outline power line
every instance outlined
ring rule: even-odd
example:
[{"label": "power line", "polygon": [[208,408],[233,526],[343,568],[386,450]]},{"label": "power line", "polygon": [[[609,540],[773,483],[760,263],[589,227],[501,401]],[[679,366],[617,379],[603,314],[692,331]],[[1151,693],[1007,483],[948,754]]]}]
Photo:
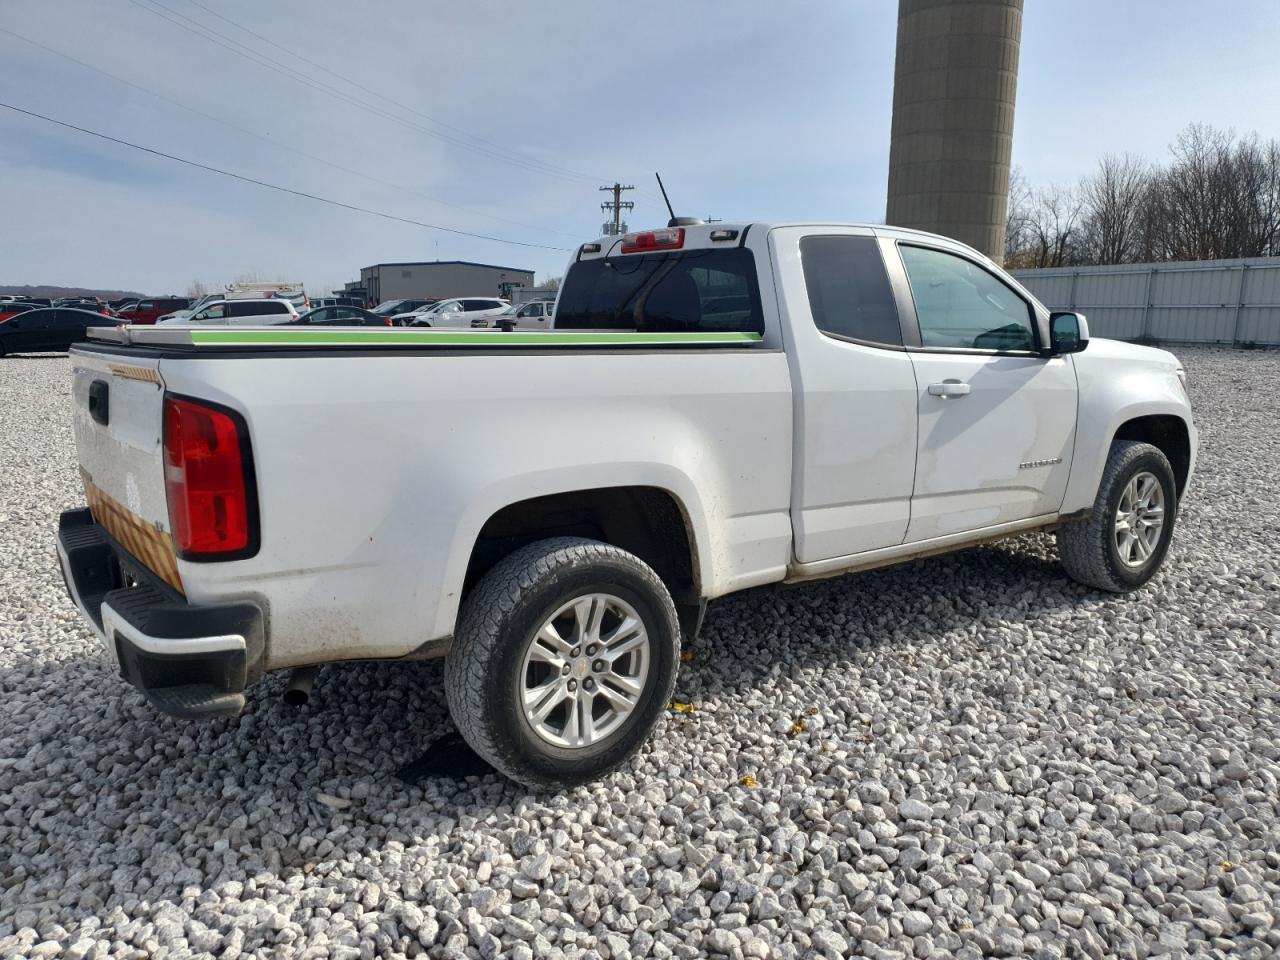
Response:
[{"label": "power line", "polygon": [[597,181],[597,178],[575,173],[561,173],[540,162],[496,151],[429,128],[385,110],[372,103],[353,96],[326,82],[309,76],[295,69],[277,64],[246,45],[195,20],[167,6],[159,0],[128,0],[135,6],[274,72],[375,115],[444,142],[529,171],[575,182]]},{"label": "power line", "polygon": [[271,183],[164,152],[57,119],[4,102],[0,102],[0,107],[74,131],[213,173],[283,193],[374,216],[389,220],[441,231],[452,234],[523,247],[569,252],[569,248],[521,241],[466,231],[398,216]]},{"label": "power line", "polygon": [[[443,128],[447,129],[499,151],[510,152],[504,146],[428,115],[411,106],[367,86],[335,70],[332,65],[317,62],[295,51],[281,47],[277,41],[255,31],[197,0],[186,0],[191,4],[276,49],[284,49],[292,58],[317,68],[327,76],[335,77],[351,86]],[[597,181],[601,178],[542,161],[530,161],[578,178]]]},{"label": "power line", "polygon": [[440,199],[406,186],[366,174],[305,151],[286,143],[204,111],[105,70],[76,57],[0,26],[0,33],[5,34],[165,102],[279,148],[373,183],[399,190],[430,202],[510,225],[532,230],[545,230],[565,236],[572,236],[565,232],[505,218]]}]

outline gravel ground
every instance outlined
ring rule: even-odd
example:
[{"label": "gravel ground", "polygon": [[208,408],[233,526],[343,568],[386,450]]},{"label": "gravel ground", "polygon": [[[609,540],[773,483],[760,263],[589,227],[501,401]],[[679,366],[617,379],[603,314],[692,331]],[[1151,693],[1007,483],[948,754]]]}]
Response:
[{"label": "gravel ground", "polygon": [[1280,354],[1183,349],[1202,434],[1201,465],[1166,570],[1135,597],[1106,597],[1066,582],[1043,535],[857,577],[748,593],[716,604],[677,688],[691,712],[672,711],[636,763],[606,781],[559,796],[534,796],[494,776],[405,786],[392,775],[448,727],[439,665],[331,667],[307,709],[286,708],[278,678],[257,689],[241,718],[198,725],[158,716],[112,673],[64,594],[50,546],[57,512],[81,503],[68,426],[66,358],[0,360],[0,956],[431,957],[958,956],[1111,957],[1280,955],[1280,694],[1280,503],[1274,481],[1280,458]]}]

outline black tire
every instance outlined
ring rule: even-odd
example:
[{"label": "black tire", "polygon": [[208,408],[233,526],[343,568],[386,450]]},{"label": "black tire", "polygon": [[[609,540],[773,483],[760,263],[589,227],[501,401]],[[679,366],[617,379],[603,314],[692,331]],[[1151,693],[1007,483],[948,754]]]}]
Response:
[{"label": "black tire", "polygon": [[[1084,585],[1115,593],[1130,592],[1142,586],[1157,572],[1167,553],[1173,533],[1178,508],[1176,480],[1170,463],[1162,451],[1151,444],[1135,441],[1115,441],[1109,454],[1092,511],[1084,520],[1065,523],[1056,530],[1061,563],[1071,578]],[[1132,566],[1122,561],[1116,539],[1115,518],[1124,490],[1134,476],[1143,471],[1151,473],[1161,485],[1165,506],[1165,521],[1159,538],[1150,556],[1140,565]]]},{"label": "black tire", "polygon": [[[671,696],[679,663],[680,633],[675,609],[667,588],[651,568],[635,556],[616,547],[588,539],[563,537],[534,542],[503,559],[481,579],[462,604],[454,640],[445,664],[446,694],[451,714],[464,740],[485,760],[509,778],[537,788],[560,789],[596,779],[629,759],[647,738]],[[593,745],[571,749],[554,745],[538,735],[524,713],[521,695],[524,655],[534,635],[551,614],[574,597],[604,591],[629,603],[643,623],[649,638],[649,670],[634,708],[615,730]]]}]

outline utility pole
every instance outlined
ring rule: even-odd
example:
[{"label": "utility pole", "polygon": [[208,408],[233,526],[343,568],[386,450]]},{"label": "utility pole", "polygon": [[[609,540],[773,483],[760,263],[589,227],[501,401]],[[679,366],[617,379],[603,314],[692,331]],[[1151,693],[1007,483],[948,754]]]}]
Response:
[{"label": "utility pole", "polygon": [[622,210],[630,210],[634,208],[634,202],[621,200],[621,192],[635,189],[633,185],[623,185],[616,182],[611,186],[601,186],[599,190],[612,193],[613,200],[601,203],[601,210],[607,214],[611,214],[611,221],[607,221],[602,228],[602,232],[606,235],[618,235],[623,231],[624,225],[621,220]]}]

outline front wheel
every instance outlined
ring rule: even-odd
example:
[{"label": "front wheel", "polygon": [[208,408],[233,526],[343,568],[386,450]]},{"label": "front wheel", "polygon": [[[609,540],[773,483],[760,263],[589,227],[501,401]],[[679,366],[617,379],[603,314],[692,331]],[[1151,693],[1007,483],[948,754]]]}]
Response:
[{"label": "front wheel", "polygon": [[1060,557],[1068,575],[1082,584],[1117,593],[1128,592],[1142,586],[1156,573],[1168,552],[1177,512],[1177,487],[1173,471],[1163,451],[1151,444],[1134,441],[1115,441],[1108,458],[1093,509],[1085,520],[1062,525],[1057,532]]},{"label": "front wheel", "polygon": [[544,540],[524,547],[503,559],[483,577],[463,603],[453,644],[445,663],[446,694],[452,716],[466,742],[484,759],[509,778],[538,788],[559,789],[595,779],[629,759],[647,738],[672,694],[677,668],[681,636],[674,606],[665,585],[649,566],[630,553],[597,541],[567,537]]}]

